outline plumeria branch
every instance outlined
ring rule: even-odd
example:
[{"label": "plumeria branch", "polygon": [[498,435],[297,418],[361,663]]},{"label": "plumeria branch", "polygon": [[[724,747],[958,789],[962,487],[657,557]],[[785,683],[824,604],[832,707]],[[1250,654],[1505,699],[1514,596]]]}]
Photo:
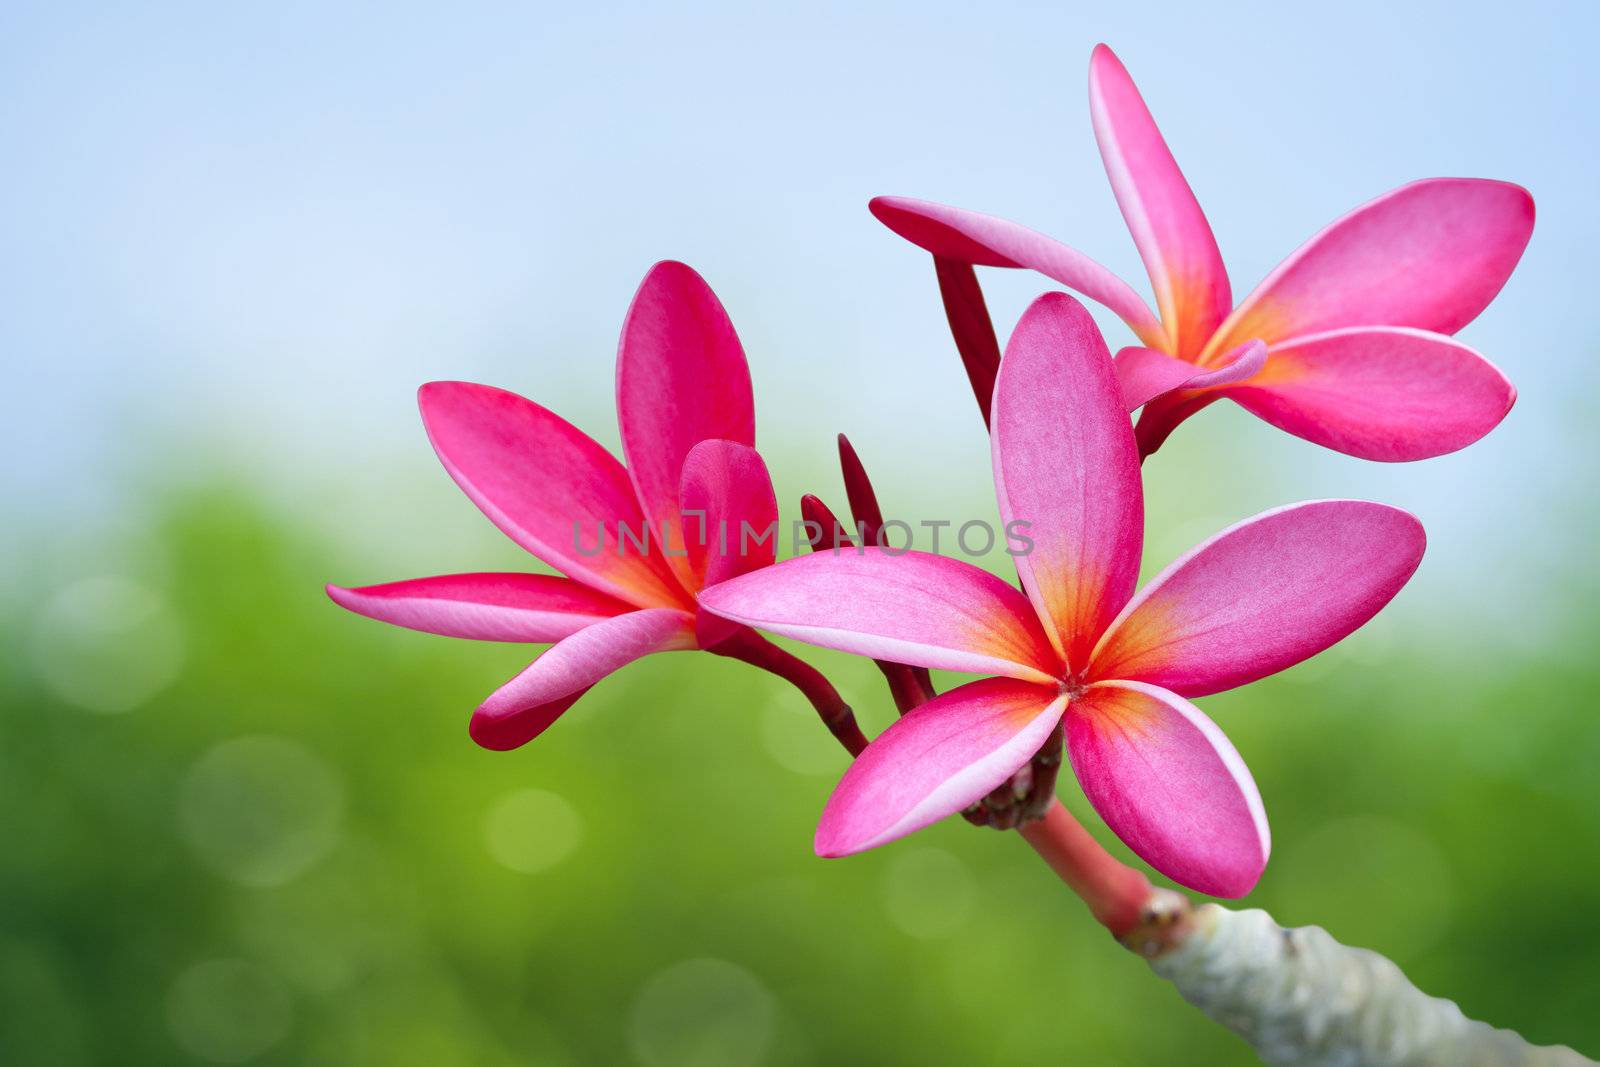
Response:
[{"label": "plumeria branch", "polygon": [[[871,202],[879,221],[932,255],[947,321],[990,435],[1001,516],[1034,527],[1014,586],[961,560],[888,548],[879,500],[853,446],[838,439],[851,531],[815,496],[802,500],[813,553],[775,567],[775,540],[745,548],[743,530],[776,530],[777,502],[754,440],[754,400],[743,350],[722,305],[695,271],[672,261],[652,267],[625,318],[616,374],[622,461],[553,413],[517,395],[464,382],[432,382],[418,394],[427,433],[451,478],[511,539],[565,575],[458,573],[328,593],[347,609],[408,628],[456,637],[553,645],[476,708],[470,732],[486,748],[515,748],[543,732],[605,675],[646,654],[697,649],[749,663],[795,684],[854,762],[823,812],[814,847],[824,857],[871,849],[958,811],[974,824],[1016,830],[1106,928],[1211,1017],[1238,1032],[1271,1064],[1590,1063],[1466,1019],[1453,1004],[1420,994],[1386,958],[1339,945],[1319,929],[1283,930],[1263,913],[1197,906],[1111,855],[1055,798],[1056,777],[1067,754],[1092,806],[1141,859],[1195,891],[1238,898],[1255,886],[1271,848],[1263,804],[1245,765],[1219,728],[1189,701],[1273,674],[1341,640],[1393,597],[1419,563],[1426,539],[1414,516],[1365,501],[1312,501],[1261,514],[1210,538],[1136,593],[1143,527],[1141,464],[1182,421],[1224,396],[1284,431],[1346,454],[1391,462],[1438,456],[1474,442],[1506,416],[1516,391],[1493,365],[1452,337],[1491,301],[1518,261],[1533,229],[1532,197],[1512,183],[1467,179],[1417,181],[1367,203],[1315,235],[1237,304],[1211,228],[1125,68],[1103,45],[1090,59],[1090,113],[1107,174],[1155,293],[1155,308],[1099,263],[1048,236],[993,216],[894,196]],[[1088,313],[1063,293],[1045,294],[1023,315],[1002,355],[976,267],[1032,269],[1116,313],[1139,341],[1112,357]],[[821,672],[756,633],[753,627],[874,659],[901,716],[870,746],[850,707]],[[617,526],[616,552],[586,551],[566,531]],[[937,696],[928,667],[987,676]],[[662,528],[664,542],[622,551],[620,529]],[[703,539],[708,527],[741,530],[740,549]],[[670,535],[698,516],[700,543]],[[545,463],[537,484],[522,477],[532,454]]]},{"label": "plumeria branch", "polygon": [[[1356,1062],[1368,1067],[1457,1067],[1464,1064],[1519,1065],[1523,1067],[1594,1067],[1596,1062],[1565,1046],[1536,1046],[1517,1034],[1468,1018],[1453,1001],[1427,995],[1410,982],[1395,963],[1375,951],[1342,945],[1319,927],[1283,928],[1263,910],[1234,911],[1211,903],[1196,905],[1178,891],[1153,885],[1145,874],[1113,857],[1054,796],[1052,774],[1042,812],[1017,820],[1016,831],[1122,946],[1148,960],[1154,973],[1170,982],[1196,1008],[1249,1043],[1264,1063],[1278,1067],[1337,1067]],[[1061,756],[1057,728],[1056,764]]]}]

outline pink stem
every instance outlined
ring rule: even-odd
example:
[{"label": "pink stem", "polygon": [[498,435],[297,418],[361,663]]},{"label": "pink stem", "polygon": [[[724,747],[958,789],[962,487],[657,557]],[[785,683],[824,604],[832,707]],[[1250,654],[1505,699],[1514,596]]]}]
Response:
[{"label": "pink stem", "polygon": [[1115,936],[1122,937],[1140,924],[1153,888],[1144,874],[1122,863],[1105,850],[1057,800],[1052,802],[1042,818],[1019,826],[1018,831],[1069,888],[1084,900],[1094,917]]}]

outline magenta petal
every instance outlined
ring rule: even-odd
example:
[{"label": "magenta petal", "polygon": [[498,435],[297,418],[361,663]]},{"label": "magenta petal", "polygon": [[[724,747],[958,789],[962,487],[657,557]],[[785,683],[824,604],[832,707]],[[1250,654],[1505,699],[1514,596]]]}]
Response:
[{"label": "magenta petal", "polygon": [[813,842],[817,854],[828,858],[849,855],[890,842],[969,806],[1006,781],[1039,750],[1062,715],[1066,700],[1054,689],[1008,679],[985,679],[957,687],[908,713],[872,742],[853,763],[827,802]]},{"label": "magenta petal", "polygon": [[[773,564],[779,532],[777,503],[765,464],[755,449],[729,441],[709,440],[696,445],[685,460],[680,494],[689,567],[695,591]],[[696,618],[701,647],[716,644],[737,629],[737,624],[708,612],[700,612]]]},{"label": "magenta petal", "polygon": [[1512,183],[1479,179],[1438,178],[1412,182],[1370,201],[1328,226],[1280,264],[1230,315],[1208,350],[1220,351],[1256,337],[1273,346],[1288,338],[1356,326],[1406,326],[1450,335],[1475,318],[1500,290],[1515,267],[1531,235],[1534,222],[1534,203],[1526,190]]},{"label": "magenta petal", "polygon": [[817,551],[706,589],[700,596],[701,607],[739,622],[809,643],[887,661],[948,670],[1001,675],[1050,684],[1058,677],[1059,663],[1027,599],[1010,584],[968,563],[920,552],[894,552],[869,548]]},{"label": "magenta petal", "polygon": [[1189,697],[1224,691],[1287,668],[1333,645],[1370,619],[1404,586],[1419,564],[1425,548],[1425,533],[1415,517],[1394,507],[1354,500],[1329,500],[1297,504],[1264,513],[1236,525],[1200,545],[1149,582],[1109,630],[1094,655],[1090,674],[1097,679],[1131,679],[1158,685]]},{"label": "magenta petal", "polygon": [[1198,390],[1242,381],[1257,373],[1266,364],[1267,347],[1259,341],[1252,341],[1229,353],[1213,369],[1202,369],[1191,363],[1152,349],[1132,347],[1119,351],[1114,359],[1125,408],[1132,411],[1168,393],[1182,389]]},{"label": "magenta petal", "polygon": [[596,622],[630,611],[628,604],[570,580],[553,576],[519,573],[473,573],[422,578],[357,588],[325,587],[331,599],[352,612],[414,630],[451,637],[508,642],[556,642]]},{"label": "magenta petal", "polygon": [[557,643],[488,698],[474,713],[469,728],[474,741],[486,748],[501,750],[516,748],[542,733],[587,689],[617,669],[649,653],[696,648],[693,616],[675,609],[657,608],[631,612],[591,625]]},{"label": "magenta petal", "polygon": [[1143,533],[1143,499],[1135,442],[1109,352],[1086,308],[1064,293],[1049,293],[1037,299],[1022,316],[1009,341],[997,383],[991,432],[994,470],[1001,514],[1009,530],[1023,523],[1032,550],[1015,557],[1022,583],[1070,668],[1082,669],[1099,634],[1131,596],[1137,580]]},{"label": "magenta petal", "polygon": [[686,558],[679,555],[684,543],[678,496],[684,461],[693,447],[703,440],[721,439],[753,447],[755,428],[752,388],[745,356],[730,319],[710,287],[691,267],[668,260],[654,266],[642,282],[625,319],[617,359],[617,405],[624,454],[642,509],[674,553],[668,561],[684,582],[692,580]]},{"label": "magenta petal", "polygon": [[1096,138],[1115,196],[1148,271],[1173,355],[1194,359],[1232,307],[1231,292],[1222,257],[1205,216],[1126,69],[1108,47],[1099,44],[1091,57],[1089,86],[1091,113]]},{"label": "magenta petal", "polygon": [[619,523],[642,538],[644,520],[625,469],[612,455],[572,425],[530,400],[497,388],[462,382],[431,382],[419,389],[419,407],[431,442],[450,476],[496,526],[533,555],[573,578],[634,604],[651,605],[687,602],[657,551],[618,550]]},{"label": "magenta petal", "polygon": [[1515,403],[1516,388],[1494,365],[1469,347],[1443,335],[1396,327],[1352,328],[1290,340],[1274,347],[1265,372],[1232,388],[1226,394],[1262,419],[1292,434],[1343,453],[1378,461],[1412,461],[1450,453],[1473,443],[1497,426]]},{"label": "magenta petal", "polygon": [[1163,395],[1181,387],[1200,370],[1194,363],[1146,347],[1126,347],[1115,355],[1115,367],[1124,406],[1130,412]]},{"label": "magenta petal", "polygon": [[1092,805],[1110,827],[1136,854],[1165,876],[1198,892],[1229,898],[1243,897],[1256,885],[1270,852],[1270,834],[1260,795],[1241,757],[1216,725],[1186,699],[1158,687],[1135,682],[1097,683],[1070,704],[1066,717],[1066,742],[1072,766]]},{"label": "magenta petal", "polygon": [[1166,347],[1166,335],[1159,321],[1130,286],[1097,262],[1060,242],[1013,222],[985,214],[904,197],[880,196],[871,201],[868,208],[886,227],[937,257],[982,266],[1032,269],[1104,305],[1123,319],[1145,344],[1159,348]]},{"label": "magenta petal", "polygon": [[680,498],[684,514],[689,567],[697,580],[696,589],[713,584],[774,563],[778,533],[778,507],[767,468],[755,449],[731,441],[709,440],[695,445],[684,462]]}]

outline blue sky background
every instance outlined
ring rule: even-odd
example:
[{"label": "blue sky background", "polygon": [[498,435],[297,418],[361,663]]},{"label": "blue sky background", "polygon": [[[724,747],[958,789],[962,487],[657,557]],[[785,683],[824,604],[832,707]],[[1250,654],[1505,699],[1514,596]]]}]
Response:
[{"label": "blue sky background", "polygon": [[[1462,334],[1513,376],[1522,399],[1502,429],[1462,455],[1391,468],[1322,453],[1220,406],[1185,428],[1150,466],[1152,541],[1166,558],[1227,521],[1296,498],[1356,494],[1414,507],[1429,525],[1433,557],[1408,598],[1489,645],[1534,642],[1593,590],[1596,188],[1595,9],[1583,4],[943,4],[763,6],[199,5],[7,5],[0,13],[0,340],[10,385],[1,486],[14,517],[7,535],[103,533],[160,483],[212,477],[246,478],[339,530],[371,567],[350,582],[464,568],[463,539],[491,540],[436,467],[413,413],[414,387],[436,377],[485,380],[529,394],[612,442],[611,363],[623,309],[647,265],[667,256],[695,264],[724,298],[752,356],[763,442],[787,506],[804,489],[836,496],[830,435],[851,432],[895,505],[918,515],[983,512],[990,492],[982,431],[945,331],[926,258],[872,221],[864,203],[879,192],[923,196],[1019,219],[1069,241],[1148,289],[1095,153],[1084,88],[1092,44],[1110,42],[1134,74],[1215,227],[1239,294],[1327,220],[1405,180],[1438,174],[1506,177],[1534,191],[1540,222],[1523,264],[1495,306]],[[1003,328],[1044,285],[1034,275],[985,273]],[[1106,317],[1113,348],[1129,339]]]}]

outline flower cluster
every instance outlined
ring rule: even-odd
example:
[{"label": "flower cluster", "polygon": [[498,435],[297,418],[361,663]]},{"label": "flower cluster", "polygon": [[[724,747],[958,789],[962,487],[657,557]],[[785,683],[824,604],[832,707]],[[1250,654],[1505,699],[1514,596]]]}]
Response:
[{"label": "flower cluster", "polygon": [[[468,573],[328,592],[343,607],[393,624],[453,637],[554,644],[474,711],[470,733],[483,746],[510,749],[540,734],[605,675],[648,653],[698,649],[742,659],[799,685],[855,760],[824,808],[814,845],[826,857],[871,849],[957,812],[1001,827],[1038,817],[1050,803],[1062,748],[1090,803],[1131,850],[1174,881],[1213,895],[1239,897],[1256,885],[1271,848],[1263,802],[1239,752],[1192,701],[1273,674],[1325,649],[1364,624],[1404,586],[1424,555],[1422,525],[1400,509],[1357,500],[1317,500],[1271,510],[1221,531],[1136,590],[1144,533],[1142,463],[1185,418],[1224,397],[1300,438],[1362,458],[1402,462],[1452,452],[1488,433],[1510,410],[1516,391],[1496,367],[1453,338],[1501,289],[1532,233],[1533,202],[1522,188],[1495,180],[1435,179],[1408,184],[1349,213],[1303,245],[1237,305],[1210,227],[1125,68],[1104,45],[1090,59],[1090,110],[1107,174],[1156,293],[1156,313],[1123,281],[1069,246],[994,216],[891,196],[871,201],[875,216],[933,257],[949,325],[990,432],[995,489],[1005,527],[1027,529],[1028,551],[1012,553],[1018,584],[950,556],[888,547],[879,502],[853,449],[839,442],[854,524],[848,531],[815,496],[801,501],[813,553],[777,564],[774,539],[727,536],[727,530],[775,530],[779,513],[765,465],[754,447],[753,397],[744,353],[722,304],[692,269],[669,261],[650,270],[624,320],[616,370],[623,462],[539,404],[488,386],[435,381],[419,392],[424,425],[445,468],[471,500],[510,538],[563,575]],[[874,658],[902,716],[870,745],[826,678],[755,631]],[[1045,292],[1024,313],[1001,352],[974,267],[1029,268],[1111,309],[1139,341],[1113,356],[1085,307],[1064,292]],[[929,668],[987,676],[935,696]]]}]

